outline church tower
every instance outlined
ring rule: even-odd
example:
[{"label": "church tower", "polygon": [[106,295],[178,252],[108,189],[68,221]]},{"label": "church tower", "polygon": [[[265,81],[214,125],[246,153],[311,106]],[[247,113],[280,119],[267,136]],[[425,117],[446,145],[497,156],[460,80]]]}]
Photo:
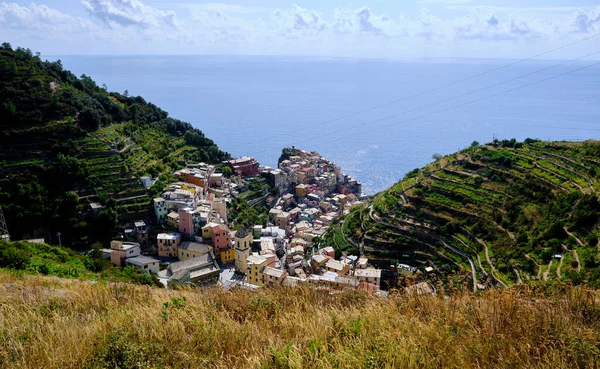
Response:
[{"label": "church tower", "polygon": [[235,239],[235,267],[236,271],[245,274],[247,273],[247,259],[251,253],[251,248],[253,237],[251,233],[248,233],[246,229],[242,227],[236,232]]}]

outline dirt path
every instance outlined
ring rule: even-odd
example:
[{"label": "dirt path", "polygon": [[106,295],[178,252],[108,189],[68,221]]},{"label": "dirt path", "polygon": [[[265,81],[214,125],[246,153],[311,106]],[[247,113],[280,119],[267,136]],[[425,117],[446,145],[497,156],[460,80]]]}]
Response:
[{"label": "dirt path", "polygon": [[563,263],[564,257],[561,257],[556,271],[557,277],[562,277],[561,270],[561,268]]},{"label": "dirt path", "polygon": [[564,245],[562,245],[563,250],[566,252],[570,252],[577,263],[577,272],[580,272],[581,270],[581,263],[576,249],[571,250],[569,249]]},{"label": "dirt path", "polygon": [[581,263],[579,257],[579,256],[576,249],[573,249],[573,257],[577,262],[577,272],[581,272]]},{"label": "dirt path", "polygon": [[551,261],[549,262],[546,270],[543,274],[543,280],[546,281],[548,280],[548,275],[550,271],[553,260],[549,260]]},{"label": "dirt path", "polygon": [[574,239],[581,247],[586,247],[587,245],[585,244],[577,237],[572,233],[568,231],[567,227],[563,227],[563,228],[567,234],[568,235]]},{"label": "dirt path", "polygon": [[524,257],[528,260],[535,264],[538,269],[537,273],[536,278],[537,279],[539,280],[541,276],[541,272],[542,268],[541,267],[535,260],[531,258],[529,254],[525,254]]},{"label": "dirt path", "polygon": [[513,271],[515,275],[516,280],[516,284],[521,284],[523,283],[519,273],[517,269],[515,268],[513,268]]}]

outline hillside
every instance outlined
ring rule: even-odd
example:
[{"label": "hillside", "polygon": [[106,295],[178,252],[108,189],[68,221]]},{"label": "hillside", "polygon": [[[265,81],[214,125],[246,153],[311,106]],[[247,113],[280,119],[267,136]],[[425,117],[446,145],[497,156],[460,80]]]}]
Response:
[{"label": "hillside", "polygon": [[2,321],[0,347],[0,368],[315,368],[597,368],[600,349],[600,295],[595,291],[559,285],[544,289],[517,288],[484,292],[475,301],[472,294],[455,293],[451,298],[396,294],[383,298],[352,292],[338,294],[301,288],[226,291],[221,289],[184,290],[174,291],[122,284],[96,284],[38,277],[22,278],[0,273],[0,317]]},{"label": "hillside", "polygon": [[[145,175],[166,177],[184,161],[203,161],[217,163],[229,157],[199,130],[184,122],[170,118],[166,112],[139,96],[134,97],[124,93],[110,92],[99,86],[88,76],[77,77],[63,68],[61,63],[44,61],[27,49],[13,49],[6,42],[0,48],[0,201],[13,239],[45,237],[53,240],[57,231],[63,233],[63,244],[89,243],[90,239],[106,240],[118,225],[138,218],[147,219],[150,215],[150,193],[143,188],[138,177]],[[88,211],[90,202],[101,202],[104,207],[96,216]]]},{"label": "hillside", "polygon": [[124,282],[148,285],[158,287],[163,287],[155,276],[137,271],[133,266],[118,268],[102,257],[102,251],[97,243],[88,256],[81,255],[67,248],[40,243],[22,241],[16,242],[8,242],[0,241],[0,270],[16,275],[37,275],[50,276],[68,279],[76,279],[84,281]]},{"label": "hillside", "polygon": [[392,260],[423,268],[429,265],[441,272],[458,271],[469,276],[472,284],[509,286],[523,282],[548,281],[558,279],[600,287],[600,207],[598,196],[600,189],[600,141],[589,141],[581,143],[543,142],[528,139],[524,144],[513,140],[497,141],[481,146],[476,142],[469,148],[445,157],[436,156],[436,161],[423,168],[412,171],[401,181],[375,196],[373,201],[353,211],[327,235],[326,240],[341,251],[360,251],[368,257],[385,262]]}]

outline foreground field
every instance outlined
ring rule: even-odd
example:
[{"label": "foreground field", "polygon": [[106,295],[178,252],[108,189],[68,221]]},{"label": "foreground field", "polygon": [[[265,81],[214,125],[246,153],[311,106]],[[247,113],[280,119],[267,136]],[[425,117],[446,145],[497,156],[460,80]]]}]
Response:
[{"label": "foreground field", "polygon": [[106,284],[37,277],[18,277],[0,274],[0,365],[5,368],[345,368],[510,368],[515,367],[552,368],[592,368],[600,366],[600,292],[560,285],[542,291],[524,287],[481,294],[459,293],[451,298],[394,294],[386,299],[355,293],[332,295],[326,292],[299,288],[286,290],[236,291],[230,292],[219,289],[169,291],[142,286]]}]

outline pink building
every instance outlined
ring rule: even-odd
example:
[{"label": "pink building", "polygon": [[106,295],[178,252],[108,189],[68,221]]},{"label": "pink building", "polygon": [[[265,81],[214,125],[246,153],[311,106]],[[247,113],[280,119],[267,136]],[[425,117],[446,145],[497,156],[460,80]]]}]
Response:
[{"label": "pink building", "polygon": [[195,235],[194,218],[192,209],[179,209],[179,232],[184,234],[191,235]]},{"label": "pink building", "polygon": [[215,255],[217,255],[222,251],[229,249],[231,246],[231,242],[230,233],[228,227],[224,225],[221,225],[213,227],[212,232],[212,242],[214,250]]}]

